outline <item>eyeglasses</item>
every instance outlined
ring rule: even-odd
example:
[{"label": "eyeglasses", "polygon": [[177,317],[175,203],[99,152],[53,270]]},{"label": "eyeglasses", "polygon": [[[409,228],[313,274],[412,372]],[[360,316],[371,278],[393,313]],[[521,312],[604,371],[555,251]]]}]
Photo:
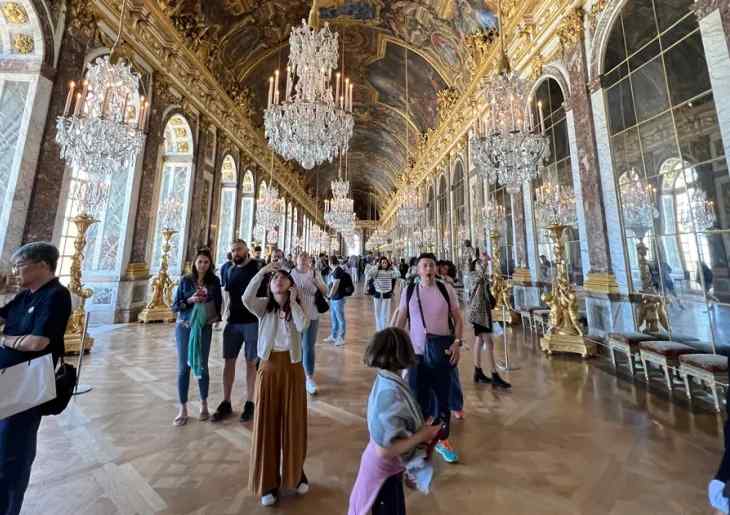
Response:
[{"label": "eyeglasses", "polygon": [[19,261],[13,265],[11,269],[13,274],[16,274],[20,272],[20,270],[24,269],[29,266],[36,263],[37,262],[29,261]]}]

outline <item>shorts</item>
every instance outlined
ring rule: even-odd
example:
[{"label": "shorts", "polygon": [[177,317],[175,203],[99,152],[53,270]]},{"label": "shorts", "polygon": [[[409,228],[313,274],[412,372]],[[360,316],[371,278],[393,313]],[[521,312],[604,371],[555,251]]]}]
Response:
[{"label": "shorts", "polygon": [[473,323],[472,323],[474,331],[475,336],[478,336],[482,334],[490,334],[492,333],[492,329],[488,327],[479,324]]},{"label": "shorts", "polygon": [[725,482],[714,479],[708,484],[708,499],[711,506],[722,513],[727,514],[730,510],[729,500],[724,495]]},{"label": "shorts", "polygon": [[238,323],[227,323],[223,332],[223,359],[237,359],[241,349],[245,342],[244,352],[246,361],[256,361],[258,357],[257,354],[258,322],[244,324]]}]

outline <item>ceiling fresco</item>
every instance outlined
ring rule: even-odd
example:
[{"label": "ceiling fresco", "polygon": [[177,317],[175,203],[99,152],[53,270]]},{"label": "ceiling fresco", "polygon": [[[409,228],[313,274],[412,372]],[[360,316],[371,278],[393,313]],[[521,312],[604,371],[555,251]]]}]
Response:
[{"label": "ceiling fresco", "polygon": [[[381,204],[395,185],[395,174],[404,168],[406,131],[408,125],[410,148],[415,148],[420,135],[437,124],[437,93],[450,86],[461,87],[465,59],[464,38],[471,33],[491,30],[496,24],[492,2],[481,0],[319,0],[320,17],[332,25],[344,47],[346,75],[352,78],[355,84],[354,98],[356,127],[351,145],[350,174],[357,210],[366,214],[370,191]],[[288,58],[287,42],[291,28],[307,16],[311,1],[293,0],[165,0],[166,11],[179,31],[194,42],[193,49],[234,98],[245,98],[256,126],[262,126],[269,76],[286,65]],[[318,171],[321,196],[324,185],[337,176],[337,163],[322,166]],[[405,61],[408,56],[409,101],[406,107],[405,78]],[[303,175],[310,188],[314,186],[314,172]]]}]

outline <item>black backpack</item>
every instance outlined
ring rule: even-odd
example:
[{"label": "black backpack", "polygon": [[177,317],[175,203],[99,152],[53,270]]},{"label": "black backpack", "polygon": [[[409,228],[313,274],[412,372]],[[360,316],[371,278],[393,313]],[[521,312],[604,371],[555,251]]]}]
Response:
[{"label": "black backpack", "polygon": [[351,296],[354,292],[354,285],[351,276],[342,267],[342,275],[340,279],[340,283],[338,289],[338,293],[344,297]]},{"label": "black backpack", "polygon": [[77,381],[77,371],[75,367],[63,361],[63,357],[61,357],[61,363],[58,369],[55,373],[56,391],[57,395],[56,398],[45,403],[40,406],[40,412],[42,416],[58,415],[64,411],[68,405],[75,389]]},{"label": "black backpack", "polygon": [[[436,285],[446,301],[448,308],[448,321],[449,327],[453,332],[454,326],[454,322],[451,313],[451,303],[447,289],[444,283],[440,280],[436,280]],[[407,285],[406,296],[407,318],[410,325],[410,301],[417,285],[416,281],[412,281]]]}]

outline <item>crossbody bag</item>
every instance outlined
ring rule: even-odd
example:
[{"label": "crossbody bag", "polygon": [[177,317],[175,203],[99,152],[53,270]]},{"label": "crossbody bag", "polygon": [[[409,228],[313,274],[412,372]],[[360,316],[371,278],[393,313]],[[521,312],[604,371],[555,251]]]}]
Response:
[{"label": "crossbody bag", "polygon": [[416,295],[423,325],[426,336],[426,343],[424,351],[424,364],[430,368],[439,369],[452,368],[453,366],[450,361],[450,357],[449,348],[454,344],[453,326],[450,316],[450,303],[447,298],[447,306],[449,306],[449,327],[452,334],[446,335],[436,335],[429,332],[426,324],[420,296],[419,285],[416,285]]}]

